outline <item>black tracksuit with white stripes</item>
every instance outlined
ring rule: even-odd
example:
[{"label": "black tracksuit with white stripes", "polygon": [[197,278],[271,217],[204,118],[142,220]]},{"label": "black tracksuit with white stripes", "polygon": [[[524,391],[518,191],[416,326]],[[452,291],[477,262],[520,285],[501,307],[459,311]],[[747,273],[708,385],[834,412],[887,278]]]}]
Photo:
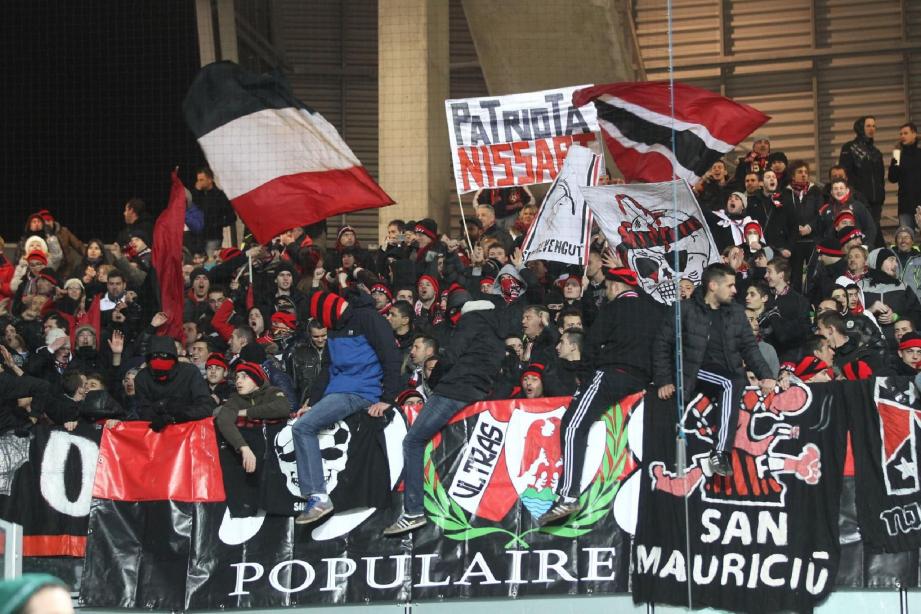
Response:
[{"label": "black tracksuit with white stripes", "polygon": [[660,327],[663,310],[661,305],[646,296],[632,292],[626,292],[603,305],[585,340],[585,360],[593,368],[587,380],[579,386],[562,421],[561,430],[564,473],[559,483],[558,494],[565,497],[577,497],[580,492],[580,478],[584,462],[588,432],[595,421],[616,402],[629,394],[643,390],[652,379],[652,345]]},{"label": "black tracksuit with white stripes", "polygon": [[720,409],[720,427],[717,441],[713,442],[715,451],[725,452],[731,449],[737,424],[739,405],[746,382],[746,370],[752,371],[759,380],[775,377],[763,358],[742,306],[735,302],[723,305],[714,311],[704,300],[704,287],[698,287],[691,298],[681,301],[681,315],[683,382],[675,382],[675,333],[674,310],[664,320],[653,349],[655,358],[655,385],[659,387],[670,384],[683,386],[686,402],[690,402],[698,392],[716,402]]}]

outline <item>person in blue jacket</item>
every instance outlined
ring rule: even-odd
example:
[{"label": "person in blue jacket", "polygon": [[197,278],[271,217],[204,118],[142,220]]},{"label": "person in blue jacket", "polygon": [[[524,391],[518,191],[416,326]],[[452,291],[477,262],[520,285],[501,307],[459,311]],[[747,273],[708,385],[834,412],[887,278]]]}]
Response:
[{"label": "person in blue jacket", "polygon": [[335,294],[319,291],[311,295],[307,305],[311,317],[321,322],[328,329],[328,339],[323,355],[320,373],[313,386],[308,404],[300,409],[293,431],[300,491],[307,501],[306,509],[294,519],[297,524],[308,524],[316,522],[332,513],[334,508],[326,490],[321,452],[317,435],[319,431],[338,421],[361,411],[367,411],[371,416],[380,417],[391,408],[402,389],[400,374],[402,356],[395,342],[392,330],[386,319],[378,313],[370,296],[365,294],[350,296],[348,301]]}]

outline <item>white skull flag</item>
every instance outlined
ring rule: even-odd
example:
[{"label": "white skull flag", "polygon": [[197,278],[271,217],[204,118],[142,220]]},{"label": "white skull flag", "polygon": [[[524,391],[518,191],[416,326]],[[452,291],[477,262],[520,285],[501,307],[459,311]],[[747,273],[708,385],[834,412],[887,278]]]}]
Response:
[{"label": "white skull flag", "polygon": [[591,214],[586,205],[579,188],[583,186],[595,185],[604,167],[604,156],[595,154],[588,148],[574,144],[568,152],[562,169],[542,202],[541,207],[523,243],[524,260],[541,259],[577,265],[585,265],[591,225]]},{"label": "white skull flag", "polygon": [[626,266],[635,271],[644,290],[655,299],[666,304],[672,304],[678,296],[678,282],[684,277],[699,285],[703,269],[719,259],[719,254],[699,206],[688,184],[681,180],[673,182],[621,185],[582,188],[583,196],[597,223],[610,245],[615,248]]}]

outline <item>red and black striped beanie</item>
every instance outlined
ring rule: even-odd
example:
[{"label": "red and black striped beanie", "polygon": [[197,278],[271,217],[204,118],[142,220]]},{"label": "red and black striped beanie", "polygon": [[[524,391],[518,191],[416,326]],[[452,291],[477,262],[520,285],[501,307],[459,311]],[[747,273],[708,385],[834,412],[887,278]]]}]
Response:
[{"label": "red and black striped beanie", "polygon": [[322,291],[319,291],[312,294],[310,298],[309,312],[311,317],[317,320],[327,328],[335,328],[340,316],[343,306],[349,305],[346,301],[336,294]]},{"label": "red and black striped beanie", "polygon": [[794,374],[804,381],[808,381],[823,371],[827,370],[830,367],[825,362],[811,354],[806,356],[798,363],[794,366],[793,370]]},{"label": "red and black striped beanie", "polygon": [[235,365],[235,373],[244,373],[253,380],[254,383],[261,387],[267,380],[267,375],[260,365],[253,362],[241,361]]},{"label": "red and black striped beanie", "polygon": [[873,375],[872,368],[865,362],[859,359],[847,363],[841,368],[842,373],[847,380],[854,380],[852,381],[867,379]]}]

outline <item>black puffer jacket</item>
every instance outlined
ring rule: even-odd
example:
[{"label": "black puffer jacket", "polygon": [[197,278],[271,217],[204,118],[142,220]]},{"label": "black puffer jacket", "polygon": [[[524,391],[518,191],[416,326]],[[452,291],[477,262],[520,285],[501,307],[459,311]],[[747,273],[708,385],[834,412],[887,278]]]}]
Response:
[{"label": "black puffer jacket", "polygon": [[500,334],[500,325],[494,305],[488,301],[468,301],[463,308],[463,314],[441,354],[432,378],[438,382],[433,393],[452,399],[469,403],[485,399],[492,389],[506,353],[503,338]]},{"label": "black puffer jacket", "polygon": [[883,159],[880,150],[874,145],[874,141],[866,136],[864,131],[866,116],[857,119],[853,127],[856,137],[842,146],[838,162],[846,171],[850,184],[868,198],[870,207],[878,207],[882,206],[885,196],[884,174]]},{"label": "black puffer jacket", "polygon": [[[157,381],[148,365],[136,374],[135,383],[138,415],[140,419],[165,424],[198,420],[211,416],[215,405],[211,397],[207,382],[201,375],[197,367],[188,363],[177,362],[163,381]],[[155,336],[150,339],[148,354],[161,353],[176,357],[175,345],[171,337]]]},{"label": "black puffer jacket", "polygon": [[662,305],[644,295],[636,297],[621,296],[603,304],[596,319],[585,338],[583,359],[593,369],[619,369],[645,381],[652,380],[652,344],[661,326],[664,313]]},{"label": "black puffer jacket", "polygon": [[[733,377],[744,377],[743,359],[748,369],[759,379],[775,378],[760,352],[743,307],[734,301],[720,307],[723,317],[724,329],[718,332],[723,335],[724,365],[730,369]],[[691,298],[680,301],[683,348],[683,359],[684,391],[689,394],[694,388],[696,379],[705,357],[710,337],[715,331],[710,330],[709,306],[705,303],[703,287],[698,287]],[[655,372],[655,383],[657,387],[675,383],[674,367],[675,328],[673,315],[665,318],[653,349],[653,361]]]}]

